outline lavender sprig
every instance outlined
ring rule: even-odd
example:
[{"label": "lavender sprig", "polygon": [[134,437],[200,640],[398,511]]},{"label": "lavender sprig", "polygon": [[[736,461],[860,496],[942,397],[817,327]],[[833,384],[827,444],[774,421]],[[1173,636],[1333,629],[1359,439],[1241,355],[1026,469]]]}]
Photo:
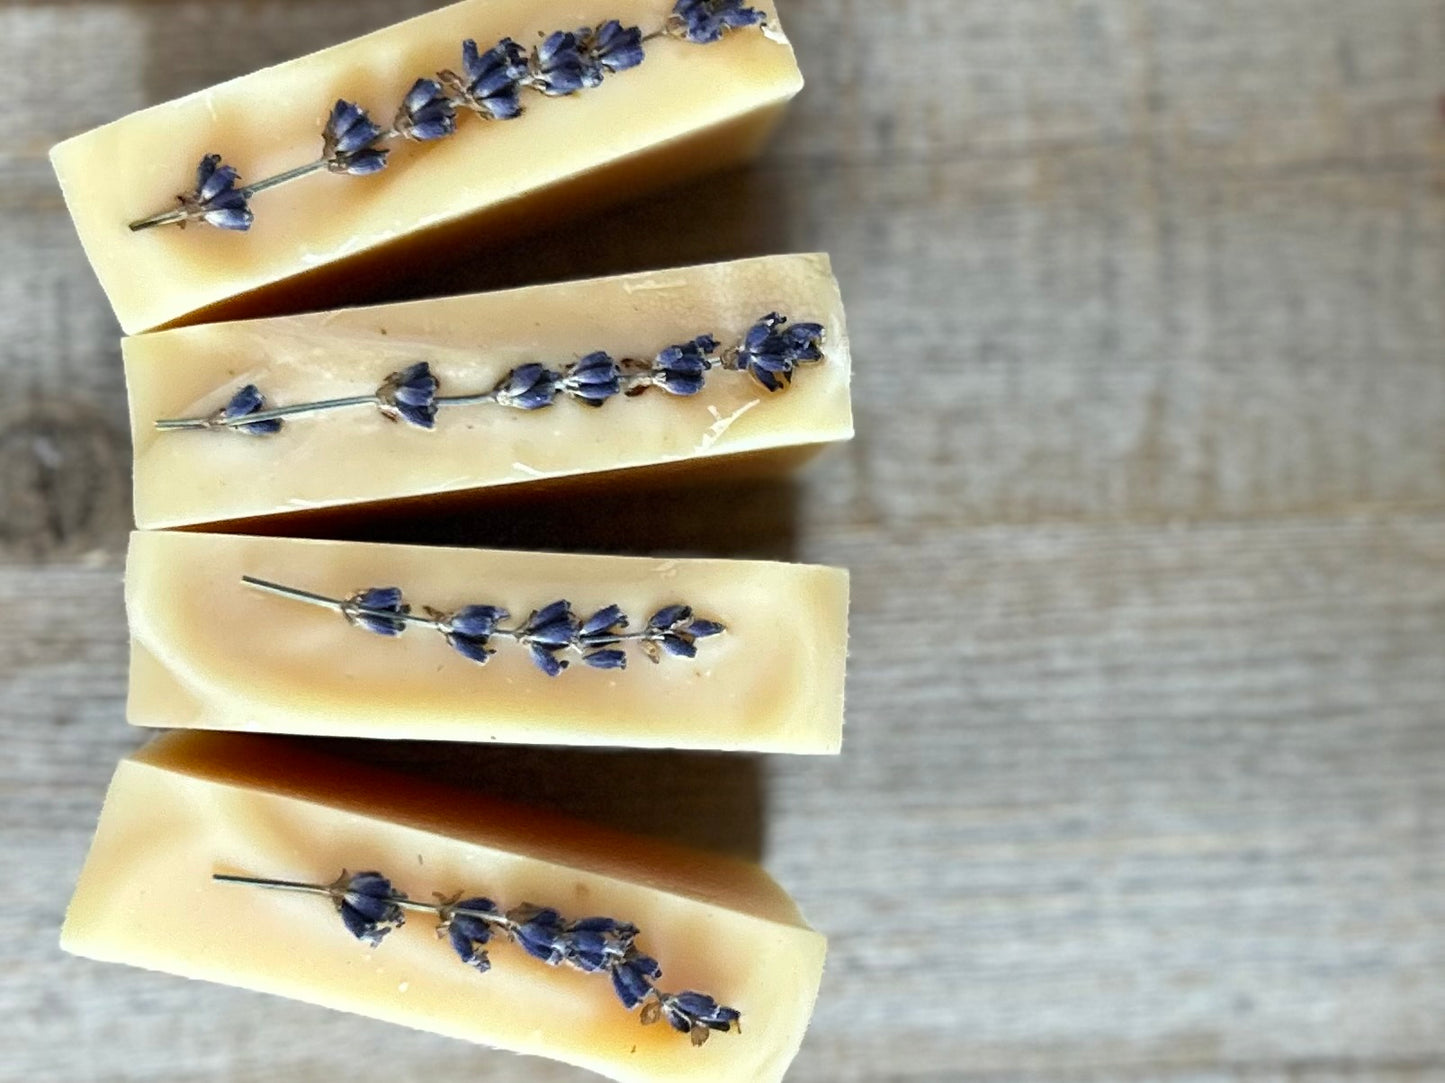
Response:
[{"label": "lavender sprig", "polygon": [[470,604],[449,612],[427,608],[415,613],[398,587],[371,587],[339,599],[245,575],[243,584],[278,596],[334,610],[353,625],[380,636],[397,637],[413,624],[435,629],[458,654],[483,665],[497,652],[491,645],[493,639],[510,640],[526,648],[534,664],[549,677],[559,676],[571,665],[566,655],[574,653],[585,666],[602,670],[626,669],[628,658],[625,647],[635,643],[649,660],[658,664],[664,654],[685,658],[696,657],[698,641],[723,634],[727,630],[721,622],[696,617],[690,606],[673,604],[655,612],[641,629],[629,632],[629,618],[620,607],[610,604],[583,618],[563,599],[533,611],[521,624],[506,625],[511,615],[504,607]]},{"label": "lavender sprig", "polygon": [[375,870],[350,875],[345,869],[335,881],[327,885],[214,873],[213,881],[324,896],[332,900],[348,932],[371,947],[378,947],[387,934],[404,924],[406,911],[423,912],[437,918],[436,936],[447,939],[462,962],[482,974],[492,967],[487,947],[499,933],[532,957],[553,967],[566,965],[587,973],[606,973],[619,1000],[628,1012],[641,1008],[640,1022],[647,1026],[664,1019],[677,1031],[687,1034],[694,1046],[702,1046],[713,1032],[741,1031],[739,1012],[696,990],[669,994],[656,985],[663,973],[657,960],[642,953],[635,943],[641,931],[634,925],[601,915],[568,922],[556,909],[525,903],[504,912],[489,897],[435,894],[436,903],[416,901],[395,889],[390,880]]},{"label": "lavender sprig", "polygon": [[177,197],[179,207],[130,222],[132,232],[199,221],[227,230],[245,232],[254,221],[250,200],[261,192],[322,171],[361,177],[382,171],[388,163],[389,149],[381,145],[395,139],[427,144],[455,134],[459,112],[470,112],[487,121],[513,120],[524,112],[522,90],[531,90],[547,97],[564,97],[601,85],[605,76],[637,67],[645,60],[645,42],[665,37],[694,44],[712,44],[733,31],[765,24],[765,14],[737,0],[677,0],[662,27],[648,34],[610,19],[597,26],[545,34],[529,52],[510,37],[483,51],[472,38],[462,42],[462,71],[443,70],[414,82],[388,129],[383,129],[356,101],[336,100],[322,134],[322,152],[320,158],[238,188],[239,172],[215,153],[202,158],[195,189]]},{"label": "lavender sprig", "polygon": [[595,408],[618,396],[634,397],[654,388],[682,398],[700,393],[711,370],[743,372],[770,393],[789,388],[797,368],[822,363],[825,332],[821,323],[792,323],[775,311],[756,322],[738,345],[723,350],[711,334],[666,347],[650,359],[615,359],[604,351],[596,351],[556,370],[534,361],[513,368],[487,392],[440,397],[440,381],[424,360],[387,376],[372,394],[271,407],[255,384],[244,385],[224,406],[206,416],[157,420],[157,430],[225,429],[257,437],[281,432],[284,418],[357,406],[373,406],[389,419],[431,431],[439,409],[488,404],[530,412],[548,407],[565,397]]}]

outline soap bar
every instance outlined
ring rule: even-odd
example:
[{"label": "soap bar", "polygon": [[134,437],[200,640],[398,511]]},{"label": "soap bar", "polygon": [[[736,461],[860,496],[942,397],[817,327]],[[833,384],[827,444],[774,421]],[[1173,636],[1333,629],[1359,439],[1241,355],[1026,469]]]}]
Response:
[{"label": "soap bar", "polygon": [[[850,356],[841,300],[826,255],[789,255],[527,288],[503,292],[180,329],[134,337],[123,343],[134,435],[136,523],[146,528],[217,523],[580,476],[693,465],[724,478],[737,478],[741,466],[716,458],[807,450],[851,436]],[[368,401],[389,376],[425,362],[437,399],[485,392],[533,364],[557,375],[602,351],[613,361],[656,366],[661,350],[711,334],[720,354],[741,344],[760,318],[775,313],[820,329],[819,360],[796,368],[787,386],[771,391],[749,371],[713,368],[696,385],[649,386],[630,396],[614,384],[600,406],[559,390],[549,405],[484,403],[438,407],[428,429]],[[253,386],[265,409],[361,396],[363,403],[280,420],[280,431],[260,434],[234,429],[157,430],[157,422],[209,418]]]},{"label": "soap bar", "polygon": [[[448,72],[470,81],[461,43],[474,40],[485,86],[494,82],[487,51],[509,38],[524,52],[544,43],[541,35],[618,21],[649,35],[677,22],[669,0],[467,0],[348,42],[133,114],[55,146],[50,156],[86,252],[126,332],[226,315],[225,302],[250,297],[246,313],[285,311],[281,282],[345,300],[345,286],[417,261],[416,252],[505,237],[744,160],[757,153],[785,104],[803,85],[792,51],[768,2],[751,5],[768,19],[704,45],[668,34],[641,43],[646,59],[628,70],[610,71],[594,43],[581,42],[592,85],[558,97],[575,85],[576,49],[505,62],[516,77],[502,94],[455,108],[454,134],[423,142],[386,135],[374,145],[390,152],[379,172],[369,146],[342,161],[353,173],[325,170],[249,196],[245,210],[229,205],[244,188],[322,158],[322,133],[338,100],[364,108],[375,128],[389,130],[417,80]],[[238,171],[213,220],[240,225],[233,212],[251,216],[245,233],[195,220],[133,232],[128,226],[202,191],[198,163],[213,153],[211,197],[223,188],[220,166]],[[337,132],[342,153],[356,144],[353,115],[341,114]]]},{"label": "soap bar", "polygon": [[[276,736],[179,732],[162,737],[120,764],[109,789],[95,838],[65,919],[60,946],[75,954],[263,991],[513,1051],[555,1058],[621,1080],[767,1081],[781,1079],[801,1042],[820,983],[825,941],[805,925],[794,903],[761,869],[746,863],[608,831],[414,778],[331,760]],[[212,880],[216,874],[330,885],[342,870],[379,872],[413,900],[431,902],[435,895],[486,898],[501,912],[527,903],[556,910],[568,922],[601,915],[637,926],[635,948],[660,964],[659,992],[698,991],[741,1013],[741,1024],[697,1047],[665,1022],[647,1026],[617,998],[608,973],[534,959],[499,930],[486,946],[491,968],[481,974],[435,934],[435,916],[415,911],[373,946],[352,936],[329,898]]]},{"label": "soap bar", "polygon": [[[137,532],[132,538],[125,581],[132,650],[128,718],[135,725],[362,737],[834,754],[841,745],[848,596],[848,574],[833,568],[749,561],[689,560],[532,553],[174,532]],[[394,588],[402,593],[381,616],[350,615],[282,591],[302,591],[343,603],[369,588]],[[485,606],[506,609],[507,615],[475,613],[448,634],[429,622],[428,609],[444,622],[462,609]],[[410,606],[412,619],[403,626],[388,617],[397,602]],[[570,618],[544,617],[548,606],[570,602]],[[682,604],[692,612],[668,614],[654,627],[657,615]],[[616,605],[601,628],[586,622]]]}]

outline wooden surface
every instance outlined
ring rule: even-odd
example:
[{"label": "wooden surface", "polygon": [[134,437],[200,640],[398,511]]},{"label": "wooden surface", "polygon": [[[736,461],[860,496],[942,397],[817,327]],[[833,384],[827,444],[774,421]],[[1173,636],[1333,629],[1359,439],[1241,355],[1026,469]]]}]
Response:
[{"label": "wooden surface", "polygon": [[[593,521],[535,502],[504,521],[376,525],[375,534],[598,548],[760,553],[850,565],[856,575],[847,753],[836,762],[350,746],[639,829],[760,855],[832,940],[831,968],[794,1080],[1445,1081],[1445,90],[1445,1],[1431,0],[792,0],[785,12],[810,84],[766,163],[714,186],[710,213],[666,198],[427,282],[398,283],[397,295],[790,249],[831,249],[851,309],[859,438],[789,486],[613,501]],[[0,150],[0,702],[0,829],[8,883],[0,951],[3,1080],[580,1080],[584,1074],[265,997],[62,957],[55,934],[115,759],[139,741],[121,722],[125,654],[119,571],[128,516],[127,441],[115,325],[72,234],[43,155],[50,142],[133,109],[423,10],[424,1],[91,2],[0,7],[7,136]]]}]

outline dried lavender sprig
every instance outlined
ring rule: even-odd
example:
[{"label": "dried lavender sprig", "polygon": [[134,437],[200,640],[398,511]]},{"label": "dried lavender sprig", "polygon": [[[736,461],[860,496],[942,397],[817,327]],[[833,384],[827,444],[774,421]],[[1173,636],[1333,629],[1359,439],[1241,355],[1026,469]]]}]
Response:
[{"label": "dried lavender sprig", "polygon": [[462,73],[440,70],[434,78],[417,78],[389,128],[383,129],[355,102],[338,99],[324,128],[321,158],[238,188],[239,173],[214,153],[202,158],[195,189],[177,196],[178,207],[129,222],[131,232],[198,221],[231,231],[247,232],[255,219],[248,202],[258,193],[322,171],[360,176],[384,170],[390,151],[381,145],[396,139],[421,143],[447,138],[455,133],[458,111],[472,112],[487,120],[512,120],[523,113],[519,92],[528,88],[549,97],[568,96],[600,85],[605,77],[638,66],[645,60],[644,44],[665,36],[699,45],[713,43],[735,30],[765,25],[764,13],[738,0],[677,0],[662,27],[645,34],[637,27],[625,27],[616,19],[595,26],[546,34],[529,53],[509,37],[483,53],[470,38],[462,44]]},{"label": "dried lavender sprig", "polygon": [[327,885],[218,873],[211,877],[217,882],[310,894],[331,899],[350,934],[372,947],[378,947],[387,934],[405,923],[405,911],[423,912],[437,918],[437,938],[447,937],[462,962],[483,974],[492,967],[486,946],[498,931],[534,958],[553,966],[568,965],[588,973],[608,973],[618,998],[628,1012],[641,1008],[640,1022],[647,1026],[664,1019],[677,1031],[688,1034],[693,1046],[702,1046],[713,1032],[741,1031],[740,1012],[696,990],[669,994],[656,985],[662,974],[660,964],[635,946],[640,931],[636,926],[608,917],[593,917],[567,922],[556,909],[525,903],[503,912],[489,897],[435,894],[436,903],[420,902],[395,889],[390,880],[375,870],[350,875],[344,868],[336,880]]},{"label": "dried lavender sprig", "polygon": [[478,664],[484,664],[497,652],[490,646],[492,638],[511,640],[527,648],[534,664],[548,676],[558,677],[571,663],[561,655],[570,652],[579,655],[582,663],[594,669],[626,669],[628,657],[623,647],[634,642],[649,660],[658,664],[663,654],[692,659],[697,653],[697,641],[720,635],[727,629],[721,622],[696,617],[691,606],[676,604],[657,610],[640,630],[628,631],[629,618],[618,605],[607,605],[584,619],[563,599],[533,611],[521,624],[506,626],[511,614],[500,606],[472,604],[445,613],[428,607],[415,613],[397,587],[367,588],[340,599],[246,575],[243,584],[271,594],[338,612],[350,623],[380,636],[400,636],[410,624],[436,629],[454,650]]},{"label": "dried lavender sprig", "polygon": [[515,367],[488,391],[448,396],[437,395],[441,383],[425,361],[390,374],[372,394],[266,408],[264,397],[256,385],[244,385],[223,407],[203,417],[156,420],[156,430],[227,429],[249,435],[272,435],[281,431],[284,418],[357,406],[375,406],[388,418],[433,430],[438,409],[489,404],[530,411],[554,405],[563,396],[597,408],[615,396],[635,397],[654,387],[681,398],[702,392],[708,372],[715,370],[743,372],[771,393],[787,389],[799,367],[822,363],[825,331],[820,323],[792,323],[775,311],[755,322],[739,344],[724,350],[712,335],[701,335],[687,342],[666,347],[650,360],[627,358],[616,360],[604,351],[596,351],[556,371],[534,362]]}]

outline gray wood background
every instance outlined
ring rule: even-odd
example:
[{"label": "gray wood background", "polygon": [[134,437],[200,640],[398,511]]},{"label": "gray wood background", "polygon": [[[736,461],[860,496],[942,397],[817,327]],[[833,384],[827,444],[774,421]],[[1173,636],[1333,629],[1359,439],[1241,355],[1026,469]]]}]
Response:
[{"label": "gray wood background", "polygon": [[[838,762],[349,745],[632,828],[759,855],[832,938],[831,966],[795,1080],[1240,1081],[1445,1080],[1445,1],[1422,0],[790,0],[784,11],[811,84],[764,164],[716,183],[702,215],[693,198],[664,197],[507,253],[396,286],[397,296],[789,249],[831,249],[851,310],[860,437],[791,485],[682,495],[641,493],[598,510],[522,502],[504,522],[376,523],[373,536],[789,556],[850,565],[856,574],[847,753]],[[584,1074],[264,997],[62,957],[55,936],[114,761],[140,739],[121,723],[125,654],[119,571],[128,519],[128,452],[116,326],[75,242],[44,156],[50,142],[117,115],[423,10],[426,0],[94,1],[0,6],[6,137],[0,143],[0,817],[6,882],[0,943],[0,1078],[11,1080],[580,1080]]]}]

